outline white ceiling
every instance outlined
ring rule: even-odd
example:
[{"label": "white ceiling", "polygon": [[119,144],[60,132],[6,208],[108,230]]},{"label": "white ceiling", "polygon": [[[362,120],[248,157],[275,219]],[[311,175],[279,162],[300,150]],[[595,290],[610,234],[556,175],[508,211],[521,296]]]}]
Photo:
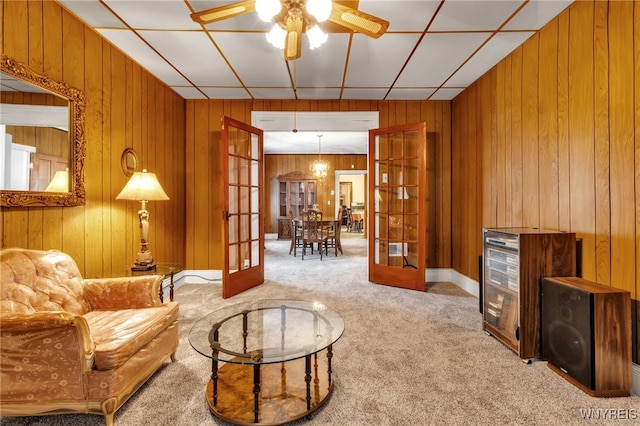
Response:
[{"label": "white ceiling", "polygon": [[203,26],[190,19],[190,13],[228,4],[234,1],[154,0],[59,0],[62,5],[186,99],[295,99],[426,100],[451,100],[568,6],[572,0],[377,0],[337,1],[389,21],[389,31],[377,39],[352,33],[336,25],[328,28],[328,41],[318,49],[310,50],[304,36],[301,58],[288,62],[283,59],[282,52],[269,44],[264,37],[271,25],[259,20],[255,12]]}]

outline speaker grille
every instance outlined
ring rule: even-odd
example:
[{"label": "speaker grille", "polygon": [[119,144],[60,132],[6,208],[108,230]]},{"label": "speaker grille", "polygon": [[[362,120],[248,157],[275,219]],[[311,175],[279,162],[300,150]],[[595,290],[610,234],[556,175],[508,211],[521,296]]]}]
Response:
[{"label": "speaker grille", "polygon": [[588,292],[564,286],[555,282],[543,279],[541,291],[542,357],[588,388],[595,389],[593,318],[593,294]]}]

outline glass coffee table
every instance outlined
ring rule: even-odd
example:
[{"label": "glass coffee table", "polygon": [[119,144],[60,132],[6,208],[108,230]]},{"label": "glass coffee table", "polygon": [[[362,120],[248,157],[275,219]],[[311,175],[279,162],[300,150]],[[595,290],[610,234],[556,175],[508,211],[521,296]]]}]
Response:
[{"label": "glass coffee table", "polygon": [[[212,360],[211,376],[205,394],[211,412],[222,420],[236,424],[255,424],[276,425],[291,422],[310,415],[327,401],[333,390],[332,369],[333,345],[343,334],[344,322],[341,316],[322,303],[296,300],[259,300],[230,306],[217,310],[201,318],[194,324],[189,333],[189,342],[195,350]],[[323,351],[327,356],[318,356]]]}]

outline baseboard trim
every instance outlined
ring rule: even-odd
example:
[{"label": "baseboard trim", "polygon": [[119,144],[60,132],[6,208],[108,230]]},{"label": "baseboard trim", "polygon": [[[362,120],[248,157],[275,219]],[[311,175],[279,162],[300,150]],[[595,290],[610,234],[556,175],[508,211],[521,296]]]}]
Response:
[{"label": "baseboard trim", "polygon": [[426,282],[440,282],[445,281],[454,283],[462,289],[476,297],[479,297],[479,286],[478,282],[450,268],[435,268],[426,270]]}]

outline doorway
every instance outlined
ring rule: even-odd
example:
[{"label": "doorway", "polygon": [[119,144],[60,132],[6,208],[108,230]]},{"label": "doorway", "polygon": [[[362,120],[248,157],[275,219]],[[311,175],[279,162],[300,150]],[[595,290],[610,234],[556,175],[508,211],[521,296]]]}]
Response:
[{"label": "doorway", "polygon": [[[362,220],[362,225],[359,229],[362,235],[366,237],[366,212],[365,207],[367,204],[367,170],[350,170],[335,170],[335,201],[336,211],[342,205],[346,205],[350,210],[352,215],[358,215]],[[349,197],[343,196],[343,192],[349,190]]]}]

